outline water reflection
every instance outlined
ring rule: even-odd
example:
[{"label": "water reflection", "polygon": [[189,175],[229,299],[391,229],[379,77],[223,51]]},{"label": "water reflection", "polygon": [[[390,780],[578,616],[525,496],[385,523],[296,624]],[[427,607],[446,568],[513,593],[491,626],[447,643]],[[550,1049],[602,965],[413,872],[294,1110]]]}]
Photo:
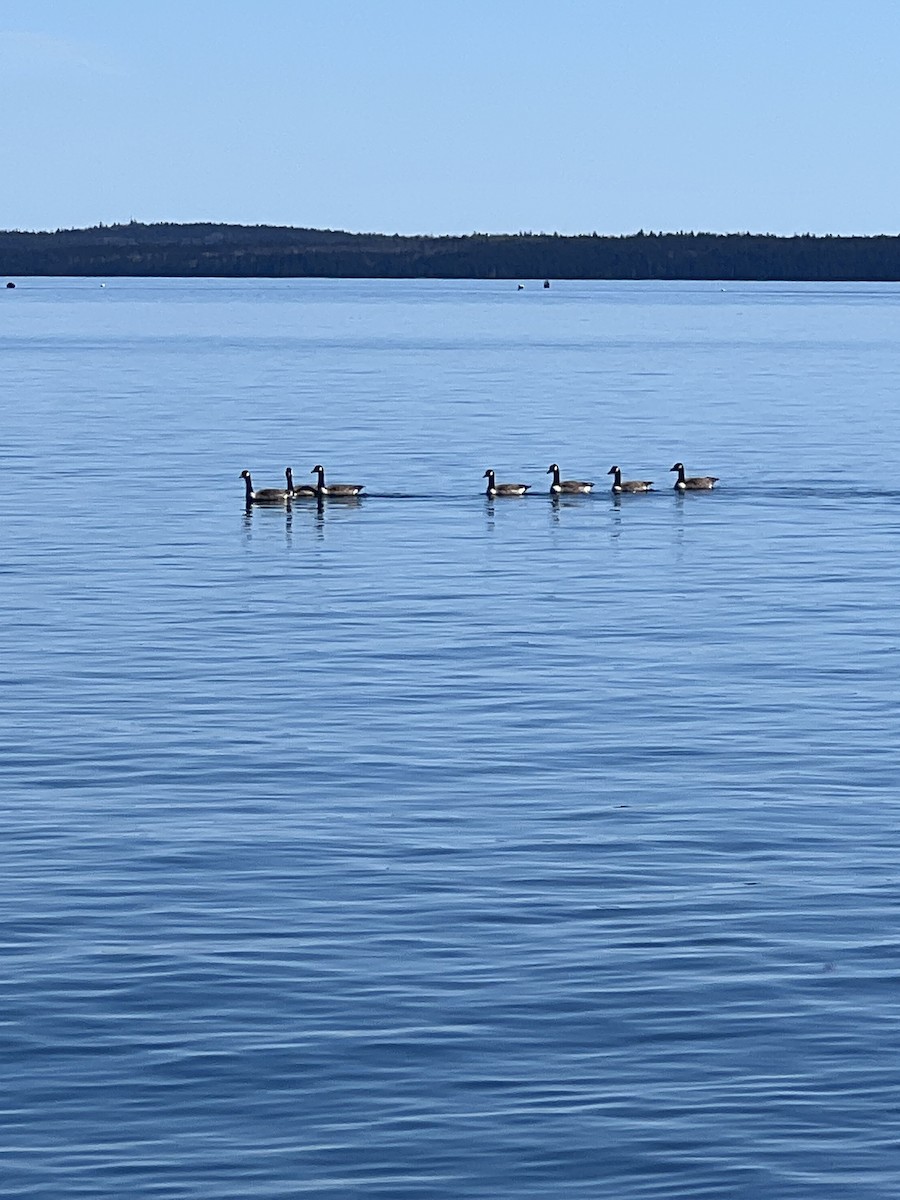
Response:
[{"label": "water reflection", "polygon": [[611,494],[612,503],[611,507],[612,523],[610,531],[610,538],[613,542],[621,536],[623,528],[623,517],[621,505],[621,496],[617,494]]},{"label": "water reflection", "polygon": [[525,495],[509,495],[496,497],[483,493],[484,499],[485,514],[487,519],[487,526],[489,530],[493,530],[495,522],[495,504],[499,501],[502,507],[515,501],[522,501],[527,498]]},{"label": "water reflection", "polygon": [[549,493],[549,511],[552,524],[558,524],[560,520],[560,513],[563,508],[574,509],[583,509],[592,499],[589,494],[569,494]]},{"label": "water reflection", "polygon": [[314,497],[318,510],[328,507],[335,508],[341,510],[363,507],[364,497],[358,496],[345,496],[327,495],[323,497]]},{"label": "water reflection", "polygon": [[685,512],[685,493],[674,489],[675,504],[674,508],[675,518],[673,541],[676,551],[676,563],[680,566],[683,560],[685,532],[684,516]]},{"label": "water reflection", "polygon": [[[286,540],[290,541],[296,523],[311,522],[311,526],[319,539],[323,538],[330,509],[332,519],[339,519],[338,514],[363,507],[359,496],[323,497],[313,495],[296,497],[286,502],[267,504],[254,503],[246,506],[243,513],[242,522],[243,533],[246,541],[252,537],[254,521],[269,521],[275,513],[283,514]],[[268,515],[259,517],[260,512]]]},{"label": "water reflection", "polygon": [[[289,544],[291,538],[293,518],[293,507],[290,501],[280,503],[264,504],[254,503],[245,505],[242,518],[242,529],[244,540],[248,542],[252,540],[254,521],[259,520],[271,521],[283,515],[285,538]],[[266,517],[257,517],[258,512],[266,513]]]}]

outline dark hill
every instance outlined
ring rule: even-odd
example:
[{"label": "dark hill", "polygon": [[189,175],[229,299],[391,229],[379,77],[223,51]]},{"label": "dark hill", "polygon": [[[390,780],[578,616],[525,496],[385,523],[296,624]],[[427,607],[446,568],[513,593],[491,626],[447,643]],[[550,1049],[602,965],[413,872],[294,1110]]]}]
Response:
[{"label": "dark hill", "polygon": [[530,234],[438,237],[361,234],[287,227],[204,224],[131,224],[45,232],[0,232],[0,275],[211,277],[323,277],[521,279],[527,278],[592,279],[900,281],[900,238],[893,236],[857,237],[777,237],[763,234],[643,233],[621,237]]}]

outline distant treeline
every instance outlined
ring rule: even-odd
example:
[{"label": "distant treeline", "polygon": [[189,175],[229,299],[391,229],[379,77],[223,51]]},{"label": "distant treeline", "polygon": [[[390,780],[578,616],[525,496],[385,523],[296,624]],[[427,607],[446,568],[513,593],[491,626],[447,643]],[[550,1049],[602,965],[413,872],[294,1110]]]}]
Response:
[{"label": "distant treeline", "polygon": [[625,236],[535,234],[447,236],[438,237],[361,234],[281,227],[204,224],[130,224],[51,232],[0,232],[0,274],[7,277],[41,275],[65,276],[427,278],[503,279],[621,279],[811,281],[900,281],[900,237],[774,236],[759,234],[643,233]]}]

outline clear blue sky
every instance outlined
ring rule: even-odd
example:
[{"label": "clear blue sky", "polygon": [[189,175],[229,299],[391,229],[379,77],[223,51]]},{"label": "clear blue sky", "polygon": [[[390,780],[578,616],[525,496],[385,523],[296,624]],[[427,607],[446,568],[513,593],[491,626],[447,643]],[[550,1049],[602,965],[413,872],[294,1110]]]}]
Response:
[{"label": "clear blue sky", "polygon": [[646,230],[854,233],[900,233],[900,3],[893,0],[360,0],[0,0],[0,228],[57,228],[127,220],[269,223],[382,232],[538,231],[623,233]]}]

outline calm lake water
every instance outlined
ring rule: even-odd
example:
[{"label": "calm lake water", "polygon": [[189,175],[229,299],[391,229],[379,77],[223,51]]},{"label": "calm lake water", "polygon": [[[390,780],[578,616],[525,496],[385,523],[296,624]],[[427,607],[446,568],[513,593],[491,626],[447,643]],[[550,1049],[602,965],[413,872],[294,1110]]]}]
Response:
[{"label": "calm lake water", "polygon": [[[894,1200],[900,1188],[896,1115],[900,1070],[900,286],[592,283],[309,281],[39,280],[2,292],[0,331],[5,493],[0,555],[0,750],[3,830],[0,879],[0,1180],[15,1198],[566,1200]],[[302,482],[320,461],[333,479],[366,483],[364,501],[245,512],[241,469],[259,486],[279,486],[288,464]],[[598,484],[594,496],[550,501],[549,462]],[[525,499],[485,502],[484,469],[535,485]],[[669,466],[722,477],[715,493],[675,496]],[[606,473],[613,462],[660,490],[614,502]]]}]

